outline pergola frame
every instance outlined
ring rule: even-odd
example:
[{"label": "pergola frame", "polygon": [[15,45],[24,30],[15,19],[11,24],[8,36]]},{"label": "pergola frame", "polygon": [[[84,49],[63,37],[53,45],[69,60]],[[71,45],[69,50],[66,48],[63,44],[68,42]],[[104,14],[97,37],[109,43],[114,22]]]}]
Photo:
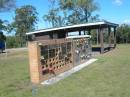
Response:
[{"label": "pergola frame", "polygon": [[103,33],[103,29],[106,28],[108,29],[108,34],[109,40],[108,38],[109,42],[109,48],[111,48],[111,35],[112,31],[111,28],[112,28],[115,30],[113,31],[114,35],[114,49],[116,46],[116,29],[118,25],[118,24],[113,23],[105,21],[101,22],[99,22],[91,23],[81,24],[69,26],[54,28],[40,30],[32,32],[26,33],[27,36],[33,35],[37,35],[35,36],[39,35],[37,34],[42,35],[42,33],[46,34],[45,33],[50,35],[52,40],[54,38],[52,37],[54,33],[56,33],[60,35],[64,34],[63,35],[62,39],[63,38],[66,38],[68,35],[68,33],[78,31],[79,33],[79,35],[81,35],[81,31],[84,31],[84,35],[85,35],[85,31],[88,31],[89,36],[91,34],[91,30],[94,29],[98,29],[98,33],[100,42],[100,52],[103,53],[104,53],[104,40]]}]

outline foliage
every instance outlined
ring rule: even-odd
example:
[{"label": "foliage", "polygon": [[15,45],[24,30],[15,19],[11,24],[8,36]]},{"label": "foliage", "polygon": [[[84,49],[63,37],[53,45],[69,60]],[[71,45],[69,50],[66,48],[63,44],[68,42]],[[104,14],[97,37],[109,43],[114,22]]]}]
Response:
[{"label": "foliage", "polygon": [[[57,0],[54,0],[50,1],[52,4],[51,8],[47,14],[43,16],[45,21],[47,21],[52,24],[50,25],[53,27],[68,25],[83,23],[96,21],[97,20],[99,16],[97,15],[92,15],[92,13],[99,9],[99,5],[93,0],[61,0],[55,1]],[[56,4],[56,8],[55,6]]]},{"label": "foliage", "polygon": [[15,8],[15,0],[0,0],[0,12],[10,11],[11,9]]},{"label": "foliage", "polygon": [[21,8],[17,8],[15,12],[16,15],[15,16],[14,27],[16,27],[16,34],[22,33],[26,33],[26,32],[34,30],[34,26],[37,20],[37,13],[35,7],[34,7],[30,5],[27,5],[23,6]]},{"label": "foliage", "polygon": [[[4,12],[9,11],[14,8],[15,8],[15,0],[0,0],[0,12]],[[5,41],[6,39],[6,37],[3,33],[3,31],[8,31],[9,25],[10,24],[4,24],[8,21],[4,21],[0,19],[0,41]]]},{"label": "foliage", "polygon": [[[44,21],[48,22],[49,23],[51,27],[58,27],[66,25],[67,16],[66,12],[60,9],[59,7],[60,6],[56,4],[58,4],[59,1],[51,0],[48,1],[51,3],[51,4],[49,8],[49,9],[48,13],[43,16]],[[57,5],[57,6],[57,7],[54,6]]]},{"label": "foliage", "polygon": [[[26,45],[26,38],[25,33],[31,31],[33,31],[35,29],[35,25],[37,21],[37,13],[35,7],[34,7],[30,5],[26,5],[24,6],[20,7],[22,8],[18,8],[15,10],[15,14],[14,23],[13,21],[10,25],[7,21],[4,21],[0,19],[0,29],[1,33],[5,32],[9,32],[10,33],[11,31],[15,31],[16,33],[16,35],[14,36],[8,36],[6,42],[7,40],[7,46],[8,48],[15,47],[21,47]],[[4,0],[0,1],[1,5],[0,3],[0,11],[8,11],[15,7],[15,0]]]},{"label": "foliage", "polygon": [[117,29],[117,43],[128,43],[129,42],[130,44],[130,25],[126,24],[124,24],[120,25]]},{"label": "foliage", "polygon": [[17,37],[15,36],[7,36],[6,38],[6,42],[7,48],[16,48],[20,47],[20,45]]},{"label": "foliage", "polygon": [[7,29],[6,28],[6,26],[4,24],[4,20],[3,22],[0,18],[0,31]]},{"label": "foliage", "polygon": [[6,40],[6,36],[2,33],[4,32],[0,32],[0,41],[5,41]]},{"label": "foliage", "polygon": [[[64,10],[70,11],[70,13],[69,18],[70,18],[69,22],[73,24],[73,22],[76,23],[84,23],[89,22],[93,20],[94,20],[95,17],[98,17],[98,15],[92,16],[92,13],[97,10],[99,9],[99,5],[93,0],[59,0],[60,4],[59,2],[60,6],[60,8]],[[72,22],[71,20],[72,18]]]},{"label": "foliage", "polygon": [[60,16],[58,16],[58,11],[60,10],[56,9],[50,9],[47,15],[44,15],[43,19],[46,21],[48,21],[51,25],[52,27],[56,27],[60,25],[59,22]]},{"label": "foliage", "polygon": [[97,30],[95,29],[93,30],[91,30],[91,35],[92,39],[91,37],[92,43],[93,44],[95,45],[97,42]]},{"label": "foliage", "polygon": [[[4,20],[4,21],[0,19],[0,31],[3,32],[3,31],[7,32],[11,32],[11,24],[9,24],[7,20]],[[12,27],[12,29],[13,29],[13,28]]]},{"label": "foliage", "polygon": [[19,36],[20,41],[19,39],[19,41],[22,47],[24,42],[25,43],[26,42],[25,39],[25,33],[31,31],[33,31],[35,29],[35,25],[37,21],[37,12],[35,8],[36,7],[34,7],[30,5],[27,5],[23,6],[21,8],[17,8],[15,11],[15,15],[14,22],[13,21],[12,25],[15,29],[17,38]]},{"label": "foliage", "polygon": [[0,41],[5,41],[6,39],[6,37],[3,33],[4,30],[6,30],[6,25],[3,23],[5,22],[0,19]]}]

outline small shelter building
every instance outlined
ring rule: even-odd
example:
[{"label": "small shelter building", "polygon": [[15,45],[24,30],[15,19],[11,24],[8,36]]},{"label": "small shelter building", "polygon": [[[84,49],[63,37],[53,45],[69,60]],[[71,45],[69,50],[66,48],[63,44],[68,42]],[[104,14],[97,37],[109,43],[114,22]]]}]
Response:
[{"label": "small shelter building", "polygon": [[[101,22],[89,23],[74,25],[62,27],[46,29],[39,30],[32,32],[30,32],[26,33],[28,40],[29,56],[30,64],[29,62],[30,66],[31,81],[34,83],[39,83],[44,80],[48,79],[74,67],[74,66],[79,65],[84,62],[88,60],[91,56],[92,45],[91,44],[91,38],[92,30],[95,29],[96,29],[97,33],[97,39],[99,43],[100,52],[103,53],[105,52],[106,48],[111,48],[116,47],[116,29],[118,25],[118,24],[113,23],[105,21],[103,21]],[[104,45],[104,33],[108,33],[108,41],[107,45]]]}]

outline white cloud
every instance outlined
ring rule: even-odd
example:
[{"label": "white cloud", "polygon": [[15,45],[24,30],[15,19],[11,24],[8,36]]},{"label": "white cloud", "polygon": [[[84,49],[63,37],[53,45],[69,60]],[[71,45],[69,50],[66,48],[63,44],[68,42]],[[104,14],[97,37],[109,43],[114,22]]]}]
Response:
[{"label": "white cloud", "polygon": [[128,20],[124,20],[123,23],[130,24],[130,19]]},{"label": "white cloud", "polygon": [[114,0],[114,2],[113,3],[119,6],[121,6],[123,4],[123,0]]}]

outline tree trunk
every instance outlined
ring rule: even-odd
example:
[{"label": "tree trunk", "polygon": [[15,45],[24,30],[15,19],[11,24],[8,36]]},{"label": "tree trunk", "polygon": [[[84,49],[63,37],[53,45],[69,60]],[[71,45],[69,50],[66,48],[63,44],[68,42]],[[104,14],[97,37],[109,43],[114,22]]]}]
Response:
[{"label": "tree trunk", "polygon": [[85,10],[85,19],[88,24],[88,12],[89,11]]}]

